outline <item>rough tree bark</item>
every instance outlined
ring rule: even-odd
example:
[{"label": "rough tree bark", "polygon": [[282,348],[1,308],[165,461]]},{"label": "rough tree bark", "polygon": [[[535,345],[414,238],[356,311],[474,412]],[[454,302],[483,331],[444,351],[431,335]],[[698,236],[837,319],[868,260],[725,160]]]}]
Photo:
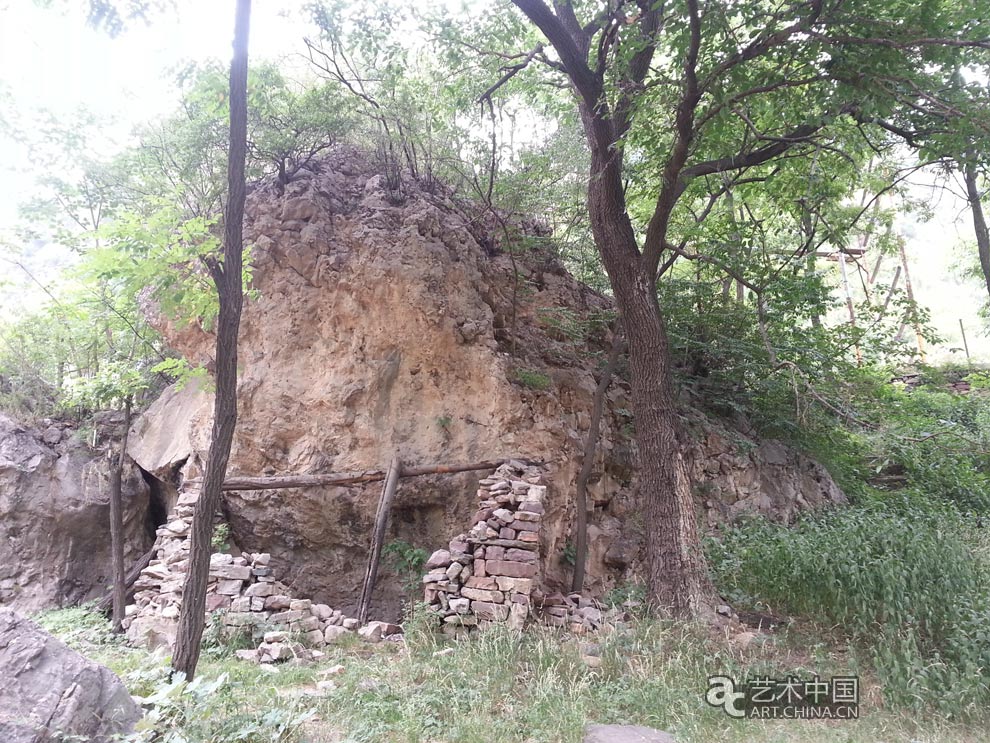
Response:
[{"label": "rough tree bark", "polygon": [[122,478],[131,419],[131,397],[125,398],[123,430],[119,453],[111,475],[110,492],[110,525],[113,581],[112,594],[112,631],[120,634],[123,630],[122,622],[124,618],[127,593],[126,571],[124,561],[124,535],[122,489]]},{"label": "rough tree bark", "polygon": [[965,179],[968,199],[973,219],[978,249],[979,258],[982,271],[989,294],[990,292],[990,233],[982,205],[981,196],[978,184],[978,171],[976,165],[969,162],[965,167]]},{"label": "rough tree bark", "polygon": [[251,1],[237,0],[230,78],[230,138],[228,158],[228,195],[224,218],[223,263],[212,257],[204,257],[218,291],[219,309],[217,328],[214,419],[211,440],[200,495],[195,507],[191,530],[190,555],[172,663],[173,669],[192,680],[198,663],[204,622],[205,605],[214,518],[226,472],[237,416],[237,340],[243,300],[242,271],[242,233],[245,196],[245,179],[247,99],[247,54]]}]

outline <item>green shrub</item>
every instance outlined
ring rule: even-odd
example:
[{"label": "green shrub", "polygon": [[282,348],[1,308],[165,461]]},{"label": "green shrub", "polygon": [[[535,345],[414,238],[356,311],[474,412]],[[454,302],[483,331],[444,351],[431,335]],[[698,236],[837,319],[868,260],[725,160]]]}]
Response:
[{"label": "green shrub", "polygon": [[126,738],[129,743],[236,743],[286,743],[297,740],[298,729],[314,714],[294,704],[284,706],[255,709],[245,705],[245,695],[238,692],[238,684],[228,680],[227,673],[213,678],[201,674],[188,684],[179,673],[172,681],[162,680],[151,695],[141,700],[150,710],[138,724],[134,733]]},{"label": "green shrub", "polygon": [[789,528],[761,520],[747,521],[727,530],[721,542],[709,541],[708,552],[716,583],[734,602],[763,602],[772,609],[827,620],[870,648],[889,702],[910,707],[931,705],[948,714],[965,714],[990,704],[990,568],[978,548],[978,534],[969,520],[950,507],[921,506],[909,495],[887,502],[807,517]]},{"label": "green shrub", "polygon": [[513,379],[524,386],[534,390],[543,391],[549,389],[551,385],[551,380],[549,376],[540,372],[523,368],[517,368],[513,370]]}]

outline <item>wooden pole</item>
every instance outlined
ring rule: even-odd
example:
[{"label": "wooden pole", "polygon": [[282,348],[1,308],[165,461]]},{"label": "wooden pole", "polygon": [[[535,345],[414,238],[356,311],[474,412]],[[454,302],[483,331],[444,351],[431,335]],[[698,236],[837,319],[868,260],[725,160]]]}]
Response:
[{"label": "wooden pole", "polygon": [[616,369],[625,345],[624,339],[617,334],[613,340],[607,363],[595,391],[592,414],[584,446],[582,465],[576,484],[575,505],[575,561],[571,587],[572,592],[579,592],[583,591],[587,554],[587,490],[595,459],[604,405],[604,398]]},{"label": "wooden pole", "polygon": [[111,474],[109,511],[110,509],[111,556],[113,580],[112,587],[112,630],[116,633],[122,633],[127,590],[125,585],[126,577],[124,562],[124,527],[122,485],[123,469],[126,463],[126,453],[131,417],[131,396],[125,397],[123,431],[119,453]]},{"label": "wooden pole", "polygon": [[[144,554],[131,568],[127,574],[123,583],[125,590],[125,596],[130,590],[144,569],[149,565],[155,554],[156,549],[153,546],[149,551]],[[114,594],[113,587],[109,592],[96,603],[96,610],[100,612],[106,612],[112,608]]]},{"label": "wooden pole", "polygon": [[358,618],[361,624],[366,623],[370,606],[371,599],[377,577],[381,554],[392,503],[397,487],[402,467],[397,455],[392,458],[382,490],[375,521],[366,572],[363,585]]},{"label": "wooden pole", "polygon": [[962,318],[959,318],[959,322],[963,343],[964,349],[966,356],[968,365],[972,366],[971,365],[971,361],[970,352],[968,347],[968,343],[963,321]]},{"label": "wooden pole", "polygon": [[[385,480],[388,472],[380,470],[369,470],[361,472],[327,473],[323,474],[271,476],[267,477],[232,477],[225,479],[222,487],[223,491],[241,491],[355,485]],[[507,458],[473,463],[446,465],[433,465],[403,468],[399,477],[411,477],[438,474],[449,474],[482,470],[493,470],[508,461]],[[518,459],[528,465],[540,465],[541,461]],[[201,480],[190,480],[185,483],[191,487],[200,484]]]}]

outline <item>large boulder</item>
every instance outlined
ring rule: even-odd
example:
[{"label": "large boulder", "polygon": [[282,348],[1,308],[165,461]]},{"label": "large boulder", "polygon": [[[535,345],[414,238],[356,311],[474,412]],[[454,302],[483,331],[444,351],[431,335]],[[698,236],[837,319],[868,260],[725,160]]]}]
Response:
[{"label": "large boulder", "polygon": [[90,743],[102,743],[131,730],[142,714],[119,679],[108,669],[83,657],[30,621],[9,610],[0,609],[0,739],[5,743],[40,743],[53,740],[84,740]]},{"label": "large boulder", "polygon": [[[239,337],[238,421],[228,470],[233,475],[341,472],[386,467],[395,452],[407,465],[477,461],[512,456],[546,461],[550,489],[543,524],[543,577],[552,589],[569,585],[571,568],[561,557],[573,539],[575,489],[602,359],[609,349],[612,301],[571,277],[547,248],[546,233],[530,225],[515,225],[507,236],[488,213],[456,199],[440,185],[405,176],[400,195],[369,158],[342,146],[297,174],[287,185],[270,178],[253,185],[245,210],[245,241],[252,246],[252,296],[245,304]],[[237,547],[271,554],[273,571],[294,591],[348,611],[356,609],[380,488],[372,486],[225,493],[223,511]],[[759,443],[728,431],[715,437],[713,450],[702,430],[684,451],[694,470],[700,507],[717,522],[744,510],[779,511],[784,519],[797,509],[833,501],[832,481],[797,458],[772,450],[762,459],[747,453]],[[610,386],[595,465],[590,480],[588,591],[602,592],[638,569],[642,505],[637,502],[629,384],[620,378]],[[144,469],[166,482],[201,477],[211,430],[212,395],[207,385],[169,389],[134,425],[129,452]],[[402,480],[393,508],[387,541],[403,541],[431,552],[471,524],[478,473]],[[211,328],[166,318],[148,302],[149,317],[181,355],[210,369],[215,343]],[[403,580],[386,563],[375,599],[374,616],[397,616]]]},{"label": "large boulder", "polygon": [[[105,594],[110,579],[109,492],[110,462],[103,447],[92,448],[71,429],[51,423],[42,429],[34,429],[0,413],[0,603],[24,611],[76,604]],[[122,487],[125,512],[125,556],[128,566],[149,548],[153,540],[153,525],[149,523],[149,490],[136,467],[128,466]]]}]

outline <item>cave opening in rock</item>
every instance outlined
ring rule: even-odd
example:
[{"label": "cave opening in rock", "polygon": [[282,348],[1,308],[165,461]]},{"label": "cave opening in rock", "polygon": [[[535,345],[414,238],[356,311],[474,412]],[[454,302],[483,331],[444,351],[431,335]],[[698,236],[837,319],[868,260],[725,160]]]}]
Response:
[{"label": "cave opening in rock", "polygon": [[177,484],[179,479],[179,472],[186,460],[182,460],[170,468],[168,479],[164,480],[135,464],[149,489],[149,504],[146,528],[152,540],[154,540],[157,528],[165,524],[176,503],[178,496]]}]

